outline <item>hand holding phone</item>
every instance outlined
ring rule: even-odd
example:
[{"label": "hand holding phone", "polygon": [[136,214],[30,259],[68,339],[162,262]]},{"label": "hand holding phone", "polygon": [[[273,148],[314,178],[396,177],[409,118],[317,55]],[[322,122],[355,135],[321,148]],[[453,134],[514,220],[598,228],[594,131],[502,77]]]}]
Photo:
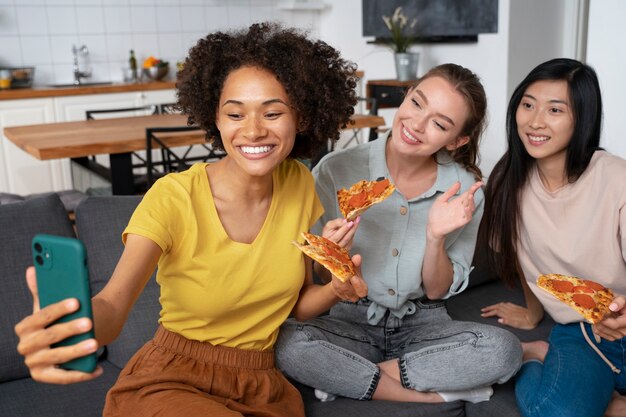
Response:
[{"label": "hand holding phone", "polygon": [[[39,234],[32,239],[32,247],[33,259],[36,270],[40,309],[68,298],[76,298],[80,305],[78,310],[59,319],[55,323],[67,322],[84,317],[93,320],[91,302],[91,296],[88,275],[86,251],[82,243],[76,239],[51,235]],[[95,371],[97,359],[95,352],[60,365],[62,368],[90,373]],[[69,346],[94,337],[93,325],[90,331],[77,335],[71,336],[62,341],[52,345],[53,348],[61,346]]]}]

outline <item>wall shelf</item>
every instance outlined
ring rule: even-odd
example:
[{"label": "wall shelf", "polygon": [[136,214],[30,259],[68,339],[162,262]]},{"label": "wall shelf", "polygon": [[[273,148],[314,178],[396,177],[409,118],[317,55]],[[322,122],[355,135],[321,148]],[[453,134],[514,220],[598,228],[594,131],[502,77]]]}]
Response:
[{"label": "wall shelf", "polygon": [[320,0],[285,0],[278,3],[278,7],[280,10],[293,11],[320,11],[326,9],[329,5]]}]

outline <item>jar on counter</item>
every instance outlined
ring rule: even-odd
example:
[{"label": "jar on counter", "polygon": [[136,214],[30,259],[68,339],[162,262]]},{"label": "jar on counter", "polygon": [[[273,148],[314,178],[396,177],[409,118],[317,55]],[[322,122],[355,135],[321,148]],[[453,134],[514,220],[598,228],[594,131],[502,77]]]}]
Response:
[{"label": "jar on counter", "polygon": [[0,70],[0,89],[9,89],[11,86],[11,71],[9,70]]}]

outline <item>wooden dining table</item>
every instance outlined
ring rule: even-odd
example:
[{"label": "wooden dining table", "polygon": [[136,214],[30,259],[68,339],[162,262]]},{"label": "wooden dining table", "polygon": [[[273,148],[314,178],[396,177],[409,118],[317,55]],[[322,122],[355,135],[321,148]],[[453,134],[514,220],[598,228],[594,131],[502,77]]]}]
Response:
[{"label": "wooden dining table", "polygon": [[[4,134],[10,141],[29,154],[42,161],[56,159],[68,158],[103,175],[112,183],[112,194],[135,194],[133,182],[133,170],[132,153],[145,150],[147,146],[146,129],[158,127],[178,127],[187,125],[187,116],[179,114],[155,114],[155,115],[102,119],[8,127],[4,129]],[[206,133],[199,129],[192,131],[160,134],[159,138],[166,147],[171,147],[194,145],[206,143]],[[351,117],[353,123],[344,129],[357,130],[367,128],[374,129],[385,125],[383,117],[372,115],[356,114]],[[88,156],[109,154],[110,168],[97,167],[87,161]]]}]

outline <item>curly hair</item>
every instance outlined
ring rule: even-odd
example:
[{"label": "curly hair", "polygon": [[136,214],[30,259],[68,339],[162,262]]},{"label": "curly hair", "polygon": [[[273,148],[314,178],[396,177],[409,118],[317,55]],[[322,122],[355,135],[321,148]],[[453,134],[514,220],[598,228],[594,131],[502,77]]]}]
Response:
[{"label": "curly hair", "polygon": [[341,128],[347,127],[357,101],[355,92],[356,80],[356,65],[340,57],[338,51],[324,42],[309,40],[306,35],[292,28],[284,28],[277,23],[255,23],[246,30],[212,33],[200,40],[191,48],[177,79],[178,100],[177,107],[188,116],[188,125],[198,125],[207,132],[207,139],[218,149],[224,149],[220,133],[216,125],[216,117],[220,96],[227,76],[234,70],[247,66],[260,68],[273,73],[284,88],[301,120],[293,149],[289,156],[295,158],[309,158],[327,145],[329,139],[338,140]]}]

